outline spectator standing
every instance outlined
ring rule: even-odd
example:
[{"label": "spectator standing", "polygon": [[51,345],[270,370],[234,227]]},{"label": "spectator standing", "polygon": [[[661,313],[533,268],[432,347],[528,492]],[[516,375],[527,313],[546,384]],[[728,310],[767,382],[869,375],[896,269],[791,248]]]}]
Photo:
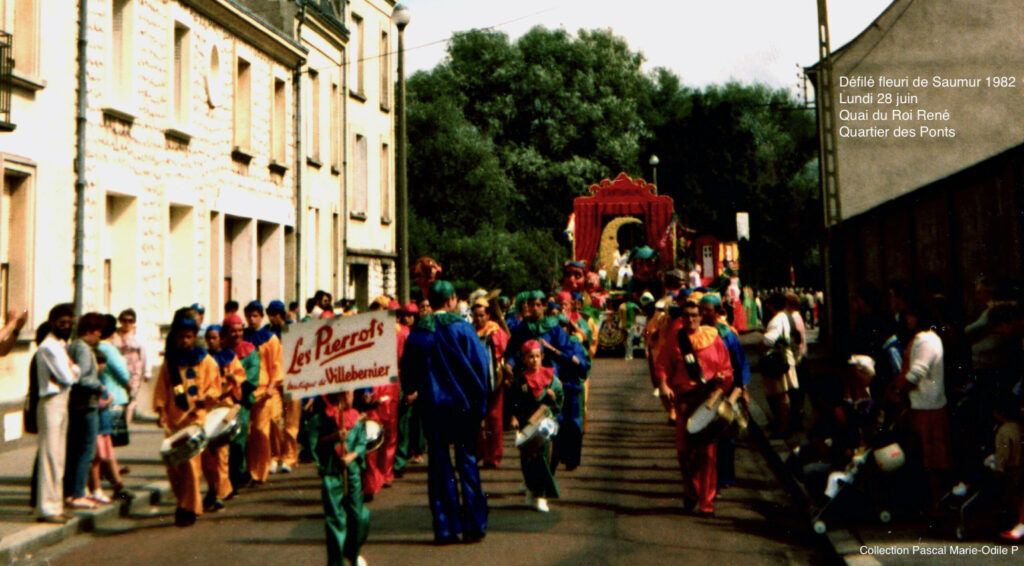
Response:
[{"label": "spectator standing", "polygon": [[99,424],[99,402],[103,389],[100,379],[94,349],[100,340],[105,323],[102,313],[91,312],[83,315],[79,321],[76,333],[78,338],[68,346],[69,355],[80,369],[79,379],[71,389],[68,412],[67,465],[64,475],[64,490],[68,505],[76,509],[93,509],[97,505],[87,497],[86,486],[95,453]]},{"label": "spectator standing", "polygon": [[129,374],[128,394],[129,400],[125,409],[127,422],[132,422],[136,405],[136,401],[144,379],[148,379],[146,350],[138,339],[136,332],[137,317],[135,311],[129,308],[120,313],[118,319],[120,325],[110,342],[122,355],[127,366]]},{"label": "spectator standing", "polygon": [[36,338],[38,349],[32,361],[32,375],[39,399],[37,411],[38,447],[36,484],[38,522],[67,523],[64,515],[63,478],[65,470],[66,442],[68,427],[68,404],[71,386],[78,380],[79,369],[71,360],[67,351],[67,341],[71,336],[74,319],[74,306],[68,303],[57,305],[50,310],[47,322],[43,323],[37,331]]}]

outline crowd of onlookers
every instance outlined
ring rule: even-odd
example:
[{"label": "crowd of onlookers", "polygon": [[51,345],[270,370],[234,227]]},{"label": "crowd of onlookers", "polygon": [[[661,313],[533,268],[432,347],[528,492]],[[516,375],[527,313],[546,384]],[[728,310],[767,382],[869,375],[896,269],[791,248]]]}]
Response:
[{"label": "crowd of onlookers", "polygon": [[[995,502],[981,515],[991,517],[1012,528],[1001,535],[1015,541],[1024,538],[1024,514],[1021,507],[1022,444],[1020,423],[1024,322],[1020,286],[978,278],[975,287],[978,312],[966,313],[967,324],[955,324],[946,295],[895,283],[883,291],[866,285],[857,291],[852,312],[852,329],[842,364],[799,380],[813,407],[814,417],[794,463],[803,471],[811,493],[824,500],[838,497],[836,488],[845,485],[864,491],[875,507],[922,514],[937,528],[945,516],[981,501]],[[991,492],[981,499],[973,496],[983,491]]]}]

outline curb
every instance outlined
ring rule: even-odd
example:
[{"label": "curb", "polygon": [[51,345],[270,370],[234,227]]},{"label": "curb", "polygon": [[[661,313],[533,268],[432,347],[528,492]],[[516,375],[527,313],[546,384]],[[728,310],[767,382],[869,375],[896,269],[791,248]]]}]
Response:
[{"label": "curb", "polygon": [[136,497],[130,502],[124,502],[89,511],[79,511],[64,525],[29,523],[24,529],[0,539],[0,564],[12,564],[25,560],[31,559],[34,552],[40,549],[58,544],[78,534],[96,531],[98,525],[121,516],[145,516],[154,514],[152,507],[173,499],[169,483],[164,481],[144,485],[130,490]]},{"label": "curb", "polygon": [[[747,406],[752,418],[748,430],[749,437],[761,447],[762,451],[776,476],[795,501],[797,508],[806,515],[807,523],[810,528],[812,504],[810,496],[804,487],[786,467],[783,456],[788,454],[788,448],[782,440],[774,443],[765,435],[764,430],[770,420],[756,401],[752,400]],[[827,530],[824,536],[816,534],[836,558],[849,566],[880,566],[881,563],[871,556],[862,554],[859,549],[864,543],[848,529]],[[776,444],[782,446],[783,450],[777,449]]]}]

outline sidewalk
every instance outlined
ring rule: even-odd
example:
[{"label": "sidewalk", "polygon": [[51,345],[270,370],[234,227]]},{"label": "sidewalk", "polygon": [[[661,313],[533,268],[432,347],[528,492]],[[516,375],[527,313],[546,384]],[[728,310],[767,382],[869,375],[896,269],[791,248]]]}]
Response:
[{"label": "sidewalk", "polygon": [[91,511],[76,511],[74,518],[64,525],[41,524],[35,521],[34,509],[29,507],[32,469],[36,453],[34,445],[7,451],[0,460],[0,564],[9,564],[30,559],[33,552],[43,547],[58,543],[78,533],[91,531],[104,521],[123,515],[150,515],[162,512],[157,506],[173,499],[166,478],[166,472],[159,455],[159,450],[164,434],[155,424],[138,423],[132,425],[130,432],[131,445],[116,449],[119,465],[130,467],[130,473],[124,476],[124,483],[137,496],[131,505],[114,503]]},{"label": "sidewalk", "polygon": [[[917,564],[936,557],[955,556],[972,556],[987,564],[1019,564],[1024,547],[1015,548],[998,541],[998,532],[967,531],[965,541],[958,541],[955,535],[955,518],[944,519],[940,529],[930,531],[924,518],[893,514],[889,523],[882,523],[880,518],[865,518],[831,519],[825,526],[827,532],[821,533],[840,560],[849,565],[863,566]],[[784,440],[767,438],[762,432],[768,425],[769,413],[757,369],[757,345],[763,336],[755,332],[743,336],[741,340],[747,352],[753,373],[749,389],[751,400],[750,413],[758,427],[752,427],[754,439],[771,449],[766,451],[782,482],[796,500],[798,506],[807,509],[807,528],[812,529],[814,512],[813,499],[799,480],[784,463],[806,437],[801,431]],[[817,332],[810,333],[809,360],[816,369],[826,370],[823,350],[816,347]],[[811,416],[808,400],[804,410],[806,431]],[[825,378],[823,374],[813,373],[816,377]]]}]

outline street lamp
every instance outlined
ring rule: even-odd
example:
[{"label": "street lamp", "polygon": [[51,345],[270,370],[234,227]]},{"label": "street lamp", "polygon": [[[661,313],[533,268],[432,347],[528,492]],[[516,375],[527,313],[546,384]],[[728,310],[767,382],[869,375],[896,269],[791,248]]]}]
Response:
[{"label": "street lamp", "polygon": [[397,223],[396,232],[398,259],[397,281],[399,302],[404,305],[410,301],[410,288],[408,236],[408,220],[409,208],[407,182],[407,148],[404,58],[404,30],[411,18],[408,8],[403,4],[397,4],[391,18],[398,31],[397,81],[395,102],[396,118],[395,134],[396,140],[396,188],[397,196],[396,209]]},{"label": "street lamp", "polygon": [[660,161],[656,154],[652,154],[649,160],[649,165],[653,166],[652,167],[653,184],[657,187],[657,166]]}]

